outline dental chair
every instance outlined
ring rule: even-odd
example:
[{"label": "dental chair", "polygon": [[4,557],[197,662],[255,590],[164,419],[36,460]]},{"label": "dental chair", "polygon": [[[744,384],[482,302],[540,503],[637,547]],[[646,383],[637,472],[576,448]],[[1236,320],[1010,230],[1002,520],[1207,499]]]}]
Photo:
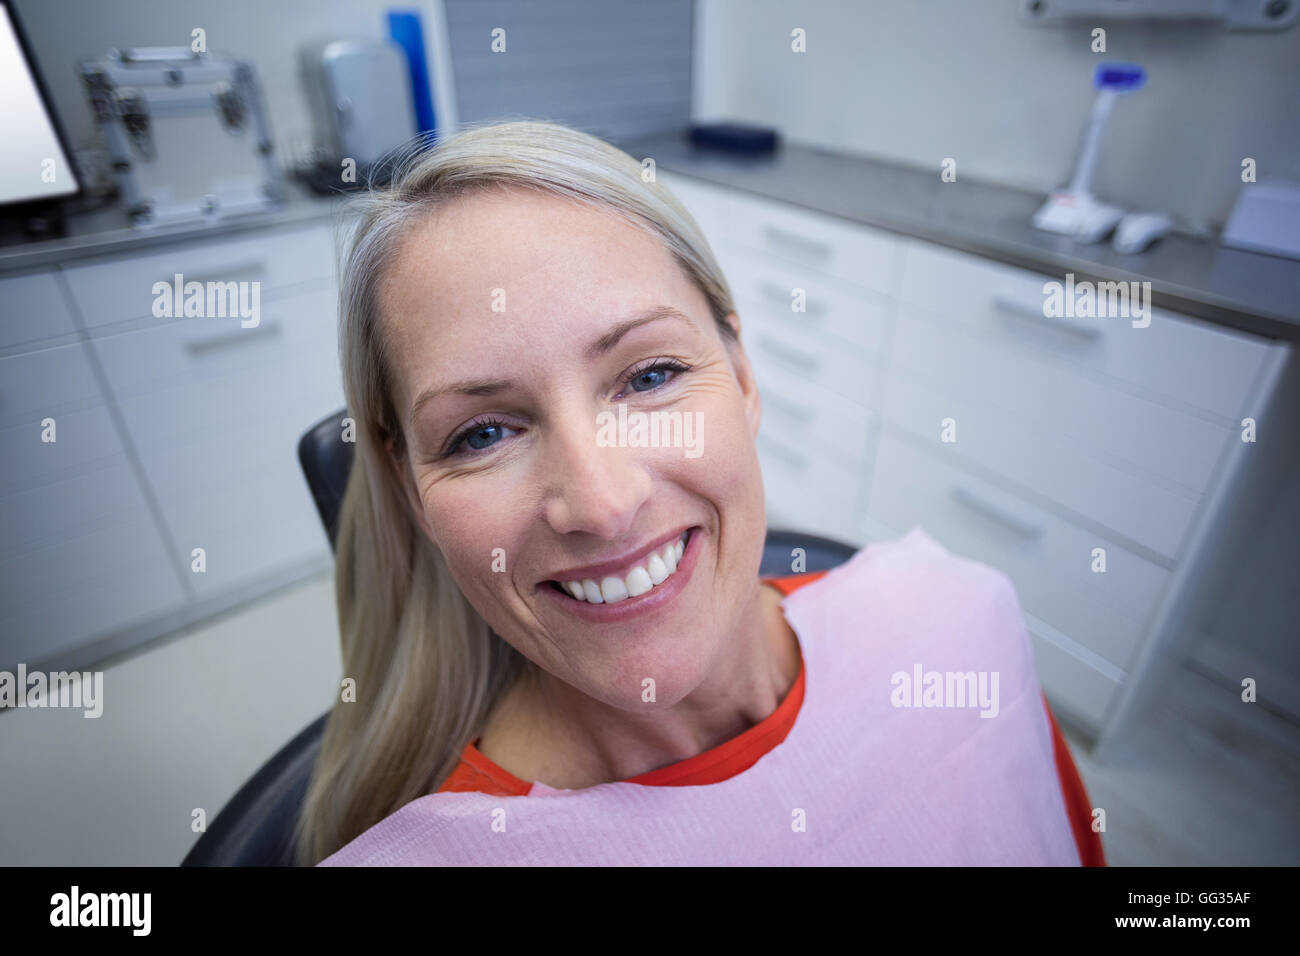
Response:
[{"label": "dental chair", "polygon": [[[182,866],[294,866],[293,830],[319,750],[328,710],[289,741],[252,776],[218,814],[182,862]],[[332,548],[335,544],[339,511],[353,457],[353,444],[340,441],[345,408],[321,420],[303,435],[298,446],[299,460]],[[789,574],[792,548],[805,550],[807,572],[827,570],[847,561],[859,550],[852,546],[807,533],[769,529],[759,574],[774,578]],[[1077,840],[1081,818],[1090,806],[1068,748],[1049,708],[1058,771]],[[1099,834],[1091,833],[1085,865],[1104,865]]]}]

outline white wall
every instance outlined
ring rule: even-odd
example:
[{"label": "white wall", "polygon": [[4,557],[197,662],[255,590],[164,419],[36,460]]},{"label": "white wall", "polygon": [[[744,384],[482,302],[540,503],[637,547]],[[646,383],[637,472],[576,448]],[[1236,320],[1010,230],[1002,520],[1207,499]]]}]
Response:
[{"label": "white wall", "polygon": [[[1021,21],[1019,0],[698,0],[693,114],[700,119],[727,118],[774,125],[791,139],[936,169],[944,157],[956,158],[958,178],[966,176],[1046,191],[1067,181],[1093,97],[1092,70],[1102,59],[1138,62],[1148,70],[1148,85],[1118,105],[1112,117],[1094,185],[1096,193],[1130,207],[1159,208],[1216,224],[1226,220],[1239,189],[1242,157],[1256,158],[1260,176],[1281,175],[1300,180],[1300,26],[1281,33],[1228,33],[1215,26],[1107,23],[1107,54],[1090,52],[1092,24],[1037,28]],[[795,26],[806,30],[807,53],[792,54],[790,34]]]}]

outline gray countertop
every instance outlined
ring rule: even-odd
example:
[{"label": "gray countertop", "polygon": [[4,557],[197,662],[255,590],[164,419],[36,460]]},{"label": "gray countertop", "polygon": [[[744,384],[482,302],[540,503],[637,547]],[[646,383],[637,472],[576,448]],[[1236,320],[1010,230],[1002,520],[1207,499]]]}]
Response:
[{"label": "gray countertop", "polygon": [[1153,305],[1272,338],[1300,341],[1300,261],[1223,247],[1215,240],[1172,233],[1140,254],[1121,255],[1106,242],[1088,245],[1033,228],[1031,218],[1046,197],[1040,193],[971,181],[941,182],[938,173],[862,157],[785,144],[769,157],[737,157],[693,147],[683,134],[669,133],[619,145],[636,158],[652,157],[658,167],[871,226],[974,253],[1007,264],[1062,277],[1067,272],[1096,281],[1149,281]]},{"label": "gray countertop", "polygon": [[262,212],[208,223],[171,225],[144,230],[134,229],[122,208],[114,205],[68,217],[66,235],[34,241],[11,235],[0,237],[0,275],[56,265],[90,257],[127,253],[184,242],[236,235],[241,232],[291,227],[313,220],[332,217],[344,201],[342,196],[316,196],[294,179],[286,179],[286,202],[279,207]]},{"label": "gray countertop", "polygon": [[[938,173],[872,159],[786,144],[771,157],[741,158],[694,148],[683,135],[673,132],[619,145],[637,158],[651,157],[665,169],[882,229],[967,251],[1007,264],[1059,276],[1072,271],[1078,279],[1150,281],[1153,305],[1268,337],[1300,342],[1300,261],[1218,246],[1215,240],[1172,234],[1139,255],[1120,255],[1106,243],[1086,245],[1032,228],[1031,217],[1044,198],[1040,193],[971,181],[941,182]],[[176,226],[143,232],[133,229],[117,206],[69,218],[66,236],[38,241],[0,239],[0,274],[24,271],[89,257],[128,252],[185,241],[289,226],[334,215],[343,198],[314,196],[290,179],[288,203],[275,211],[202,226]]]}]

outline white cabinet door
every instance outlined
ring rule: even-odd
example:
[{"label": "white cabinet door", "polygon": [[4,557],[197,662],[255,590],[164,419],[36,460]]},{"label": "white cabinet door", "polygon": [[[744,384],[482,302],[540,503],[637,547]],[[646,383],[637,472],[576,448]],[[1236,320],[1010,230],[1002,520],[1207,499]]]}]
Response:
[{"label": "white cabinet door", "polygon": [[[335,290],[328,288],[270,303],[259,328],[240,329],[236,320],[181,319],[167,325],[92,340],[178,550],[174,557],[201,597],[228,591],[277,571],[317,560],[328,553],[328,544],[295,455],[298,439],[312,423],[344,404],[336,349]],[[192,553],[202,547],[207,570],[192,572]]]},{"label": "white cabinet door", "polygon": [[[83,343],[0,358],[0,544],[0,670],[61,654],[100,636],[180,608],[187,598],[97,387]],[[45,421],[52,422],[54,442],[42,440],[51,433]]]}]

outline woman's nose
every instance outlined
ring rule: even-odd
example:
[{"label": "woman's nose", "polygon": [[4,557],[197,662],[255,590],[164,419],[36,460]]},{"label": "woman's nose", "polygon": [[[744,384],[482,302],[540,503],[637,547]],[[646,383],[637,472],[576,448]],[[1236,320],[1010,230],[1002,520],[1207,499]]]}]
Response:
[{"label": "woman's nose", "polygon": [[542,451],[546,464],[547,500],[545,506],[548,521],[557,533],[583,532],[611,540],[620,537],[634,525],[639,511],[650,495],[653,482],[640,457],[646,449],[602,445],[598,440],[596,415],[587,416],[589,424],[574,420],[551,429]]}]

